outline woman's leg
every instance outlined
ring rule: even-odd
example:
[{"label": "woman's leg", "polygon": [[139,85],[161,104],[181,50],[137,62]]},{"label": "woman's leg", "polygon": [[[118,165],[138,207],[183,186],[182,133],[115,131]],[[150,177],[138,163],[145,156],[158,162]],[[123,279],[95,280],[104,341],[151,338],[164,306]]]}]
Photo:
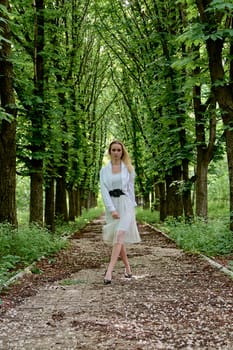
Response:
[{"label": "woman's leg", "polygon": [[112,278],[112,272],[115,265],[118,259],[121,252],[122,246],[122,240],[124,232],[125,231],[118,231],[117,234],[117,242],[118,243],[114,244],[112,251],[110,262],[108,266],[108,268],[106,272],[105,279],[107,280],[111,280]]},{"label": "woman's leg", "polygon": [[106,280],[111,280],[112,278],[112,272],[117,261],[119,257],[122,245],[119,243],[115,243],[113,247],[111,257],[105,277]]},{"label": "woman's leg", "polygon": [[126,249],[127,248],[123,245],[122,245],[120,253],[120,256],[125,266],[126,273],[131,274],[131,270],[127,254]]}]

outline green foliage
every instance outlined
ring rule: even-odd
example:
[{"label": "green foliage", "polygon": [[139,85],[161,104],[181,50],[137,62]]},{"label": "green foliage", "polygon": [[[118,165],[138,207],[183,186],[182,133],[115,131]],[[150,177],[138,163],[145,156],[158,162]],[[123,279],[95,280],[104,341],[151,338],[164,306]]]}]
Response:
[{"label": "green foliage", "polygon": [[208,205],[209,217],[213,220],[217,218],[224,220],[228,216],[229,204],[229,178],[227,172],[227,162],[226,157],[224,157],[216,162],[212,162],[209,169],[208,180]]},{"label": "green foliage", "polygon": [[220,11],[224,12],[229,13],[228,11],[232,11],[233,10],[233,6],[232,2],[228,2],[225,0],[212,0],[209,6],[209,7],[206,12],[213,12]]},{"label": "green foliage", "polygon": [[29,220],[29,208],[30,188],[30,180],[29,176],[27,177],[21,176],[17,176],[16,179],[17,184],[16,187],[16,197],[17,211],[18,223],[19,225],[26,224]]},{"label": "green foliage", "polygon": [[87,210],[84,209],[81,216],[77,218],[74,222],[66,223],[61,224],[61,225],[56,227],[56,233],[62,237],[69,236],[73,233],[78,231],[85,227],[89,222],[98,217],[103,213],[104,209],[100,206],[101,207],[94,208]]},{"label": "green foliage", "polygon": [[159,222],[158,212],[152,212],[149,210],[144,210],[138,207],[137,212],[137,220],[140,222],[146,222],[156,227],[160,227],[161,230],[167,234],[176,242],[178,246],[186,251],[194,253],[201,253],[210,256],[219,256],[232,254],[233,250],[233,237],[232,233],[227,226],[227,222],[222,219],[224,218],[211,220],[207,223],[201,219],[197,219],[191,224],[186,224],[182,218],[178,220],[169,217],[162,226]]},{"label": "green foliage", "polygon": [[14,116],[6,112],[5,113],[4,107],[3,109],[0,105],[0,124],[2,120],[4,120],[8,122],[10,122],[14,120]]},{"label": "green foliage", "polygon": [[158,225],[159,221],[159,213],[156,211],[147,210],[143,209],[140,207],[139,206],[136,210],[136,217],[137,221],[142,222],[144,222],[148,223],[152,225]]},{"label": "green foliage", "polygon": [[227,224],[222,221],[218,220],[211,221],[207,223],[202,220],[196,219],[194,223],[190,224],[186,224],[182,221],[178,221],[173,219],[168,219],[166,222],[166,226],[169,230],[169,236],[176,241],[177,245],[181,248],[187,251],[194,253],[201,253],[210,256],[225,255],[233,253],[233,236],[231,231],[227,228]]},{"label": "green foliage", "polygon": [[[86,226],[88,222],[101,215],[103,211],[102,206],[88,211],[84,211],[82,216],[77,219],[74,223],[62,225],[58,228],[55,234],[51,234],[46,230],[34,225],[29,227],[20,227],[18,230],[14,229],[8,224],[0,224],[0,286],[4,284],[11,276],[16,274],[20,270],[36,261],[43,256],[50,256],[62,249],[68,248],[68,242],[66,238],[75,232]],[[40,273],[42,272],[33,266],[32,271],[34,273]],[[53,258],[49,259],[52,263]]]},{"label": "green foliage", "polygon": [[1,224],[0,227],[0,285],[4,283],[8,278],[18,270],[23,268],[42,257],[50,255],[61,249],[66,247],[67,243],[64,239],[56,235],[52,235],[46,230],[36,226],[24,227],[17,230],[6,224]]}]

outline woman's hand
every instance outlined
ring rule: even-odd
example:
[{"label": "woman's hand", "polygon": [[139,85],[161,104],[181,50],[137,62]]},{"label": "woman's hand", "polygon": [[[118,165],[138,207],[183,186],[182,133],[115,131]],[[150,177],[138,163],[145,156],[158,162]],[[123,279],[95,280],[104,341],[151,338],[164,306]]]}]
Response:
[{"label": "woman's hand", "polygon": [[110,214],[112,214],[112,218],[117,219],[121,218],[120,217],[117,211],[114,211]]}]

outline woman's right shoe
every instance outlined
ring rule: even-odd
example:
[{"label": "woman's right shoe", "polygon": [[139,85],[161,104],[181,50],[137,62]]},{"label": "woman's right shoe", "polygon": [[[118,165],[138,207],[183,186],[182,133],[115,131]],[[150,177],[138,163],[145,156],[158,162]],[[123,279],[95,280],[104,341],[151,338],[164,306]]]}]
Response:
[{"label": "woman's right shoe", "polygon": [[124,274],[125,278],[132,278],[132,273],[127,273],[126,270]]},{"label": "woman's right shoe", "polygon": [[106,284],[104,285],[111,284],[111,280],[105,279],[104,280],[104,284]]},{"label": "woman's right shoe", "polygon": [[[104,278],[104,283],[105,285],[110,284],[111,284],[111,280],[107,279]],[[106,275],[107,271],[106,269],[105,272],[104,277]]]}]

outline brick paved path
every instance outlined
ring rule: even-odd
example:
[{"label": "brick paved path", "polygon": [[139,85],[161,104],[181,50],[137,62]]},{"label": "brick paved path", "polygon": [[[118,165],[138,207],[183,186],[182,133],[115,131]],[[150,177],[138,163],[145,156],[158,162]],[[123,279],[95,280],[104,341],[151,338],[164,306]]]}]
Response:
[{"label": "brick paved path", "polygon": [[134,275],[132,280],[125,279],[123,275],[123,267],[121,261],[117,264],[113,277],[113,283],[107,286],[103,286],[103,275],[110,250],[103,243],[101,239],[101,221],[96,220],[93,224],[86,227],[80,239],[74,239],[73,243],[81,255],[91,260],[95,259],[99,261],[100,267],[83,269],[74,274],[67,280],[48,284],[40,288],[35,296],[28,297],[20,304],[5,313],[0,319],[0,350],[24,350],[70,350],[81,349],[85,350],[110,349],[124,350],[183,349],[214,349],[229,350],[233,349],[233,281],[222,273],[218,271],[200,258],[185,254],[164,237],[143,225],[139,227],[142,237],[142,244],[130,247],[129,255]]}]

